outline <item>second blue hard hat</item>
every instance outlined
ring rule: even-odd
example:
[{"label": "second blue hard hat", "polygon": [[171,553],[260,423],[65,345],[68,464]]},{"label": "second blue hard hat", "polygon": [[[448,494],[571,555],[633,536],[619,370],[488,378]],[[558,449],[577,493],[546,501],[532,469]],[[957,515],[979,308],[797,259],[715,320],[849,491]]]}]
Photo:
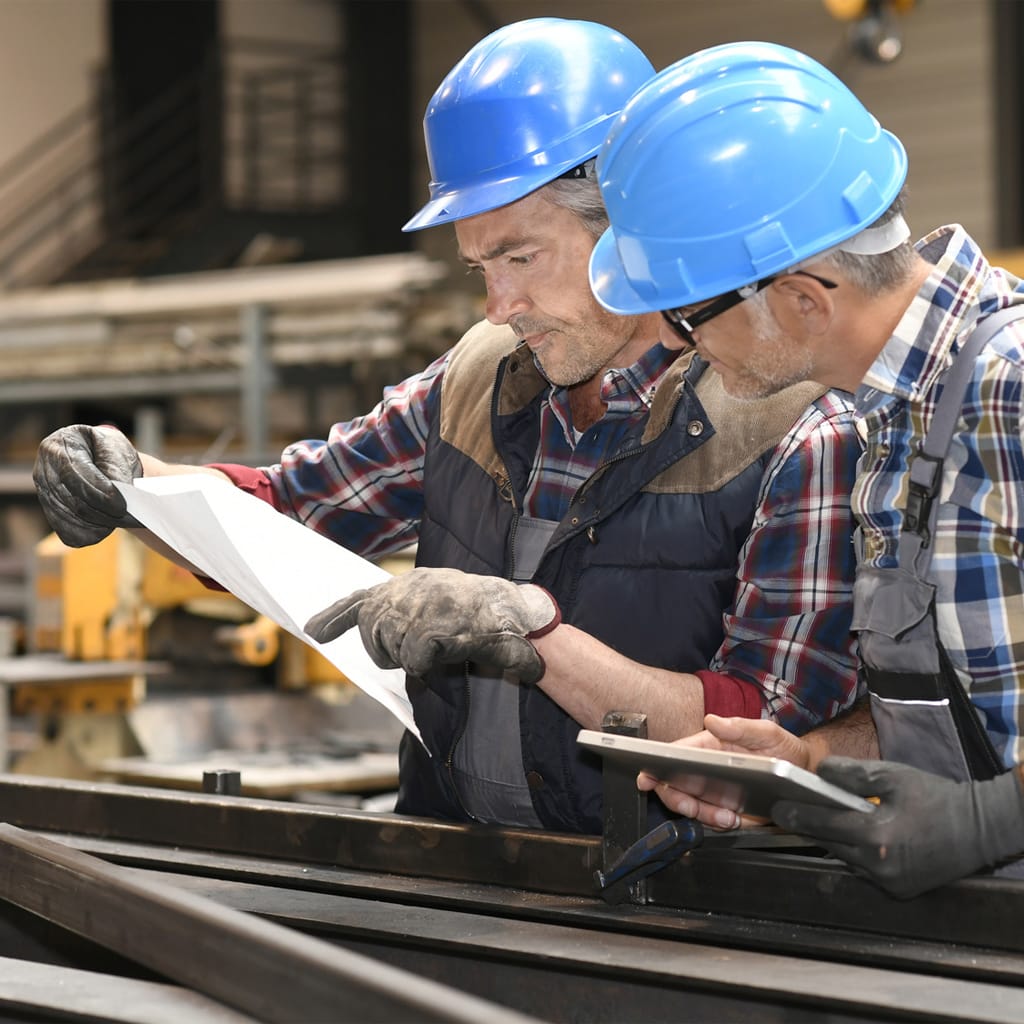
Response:
[{"label": "second blue hard hat", "polygon": [[613,312],[630,314],[684,306],[720,295],[784,270],[853,237],[879,217],[898,195],[907,174],[906,154],[898,138],[885,130],[837,76],[803,53],[772,43],[742,42],[712,47],[679,61],[655,76],[634,95],[614,124],[597,160],[597,174],[611,225],[593,250],[590,266],[591,285],[600,303]]},{"label": "second blue hard hat", "polygon": [[402,229],[412,231],[472,216],[515,201],[595,156],[613,120],[633,93],[655,73],[650,61],[633,43],[611,28],[593,22],[552,18],[523,20],[495,31],[476,44],[449,72],[431,99],[424,118],[424,132],[431,175],[430,200]]}]

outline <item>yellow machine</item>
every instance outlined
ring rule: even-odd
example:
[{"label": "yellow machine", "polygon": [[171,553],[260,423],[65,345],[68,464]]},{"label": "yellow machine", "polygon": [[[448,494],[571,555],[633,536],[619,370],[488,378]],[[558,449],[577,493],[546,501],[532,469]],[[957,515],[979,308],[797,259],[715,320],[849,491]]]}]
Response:
[{"label": "yellow machine", "polygon": [[[54,533],[37,544],[32,608],[26,642],[32,653],[54,652],[73,662],[137,662],[149,659],[162,661],[189,673],[193,689],[205,669],[212,679],[228,677],[292,688],[331,684],[351,685],[331,663],[308,645],[295,638],[227,593],[209,588],[190,573],[145,546],[126,531],[117,531],[97,545],[78,549],[66,547]],[[53,686],[41,691],[18,689],[22,704],[29,702],[37,709],[52,700]],[[138,698],[119,694],[121,709]]]},{"label": "yellow machine", "polygon": [[[18,773],[77,778],[138,778],[143,770],[152,774],[154,738],[172,762],[197,756],[195,748],[217,752],[206,744],[240,743],[248,756],[274,758],[293,741],[307,752],[318,728],[336,731],[348,708],[347,729],[362,728],[390,742],[397,726],[391,714],[369,699],[316,650],[224,591],[209,588],[190,573],[149,549],[127,531],[119,530],[97,545],[74,550],[50,534],[36,545],[25,657],[12,659],[6,681],[12,714],[31,727],[0,759]],[[313,765],[303,752],[304,785],[320,789],[397,779],[397,755],[389,755],[384,774],[373,753],[362,755],[373,763],[355,765],[330,756]],[[412,560],[405,551],[384,565],[394,573],[411,567]],[[278,773],[293,779],[298,769],[286,755]],[[270,735],[276,750],[258,750]],[[328,743],[335,749],[341,741],[332,734]],[[172,771],[170,785],[182,784]]]}]

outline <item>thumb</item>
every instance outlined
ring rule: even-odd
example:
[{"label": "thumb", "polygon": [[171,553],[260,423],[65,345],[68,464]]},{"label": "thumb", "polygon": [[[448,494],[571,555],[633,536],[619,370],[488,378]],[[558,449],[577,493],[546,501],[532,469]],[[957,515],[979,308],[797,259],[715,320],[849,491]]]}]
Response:
[{"label": "thumb", "polygon": [[331,605],[310,618],[302,629],[319,643],[326,643],[337,638],[358,623],[360,608],[368,592],[365,588],[355,592]]},{"label": "thumb", "polygon": [[532,644],[521,636],[506,633],[485,635],[463,634],[448,637],[418,636],[412,631],[402,644],[401,665],[412,675],[422,675],[438,664],[449,664],[467,660],[505,670],[516,676],[520,682],[529,685],[537,682],[544,675],[544,662]]}]

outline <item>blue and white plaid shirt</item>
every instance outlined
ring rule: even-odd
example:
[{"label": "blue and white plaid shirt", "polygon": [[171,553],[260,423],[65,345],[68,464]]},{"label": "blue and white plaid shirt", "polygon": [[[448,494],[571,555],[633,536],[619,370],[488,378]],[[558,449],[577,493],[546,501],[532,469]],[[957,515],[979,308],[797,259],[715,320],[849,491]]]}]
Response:
[{"label": "blue and white plaid shirt", "polygon": [[[958,428],[945,461],[930,578],[936,586],[936,609],[940,638],[984,722],[994,746],[1008,766],[1024,761],[1024,440],[1021,422],[1024,379],[1024,320],[1002,328],[978,357]],[[892,567],[908,494],[908,462],[923,438],[941,391],[939,379],[979,317],[1011,304],[1024,303],[1024,284],[1005,271],[991,266],[961,226],[939,228],[917,244],[920,254],[935,267],[870,369],[856,395],[858,429],[866,444],[852,498],[853,511],[863,530],[865,564]]]}]

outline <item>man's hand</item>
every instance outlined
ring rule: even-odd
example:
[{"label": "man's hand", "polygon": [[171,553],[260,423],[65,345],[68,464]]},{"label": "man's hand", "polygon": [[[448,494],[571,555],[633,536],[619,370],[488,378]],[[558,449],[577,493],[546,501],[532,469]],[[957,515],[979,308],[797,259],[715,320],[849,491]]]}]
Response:
[{"label": "man's hand", "polygon": [[556,602],[543,588],[530,584],[517,584],[500,578],[468,574],[453,569],[417,568],[366,590],[357,591],[311,618],[303,629],[319,643],[328,643],[358,623],[363,643],[376,664],[383,668],[401,667],[410,675],[421,676],[436,665],[472,661],[508,670],[525,683],[534,683],[543,676],[545,664],[529,639],[539,637],[555,628],[562,619]]},{"label": "man's hand", "polygon": [[84,547],[98,542],[110,534],[115,527],[139,525],[127,515],[125,499],[113,485],[113,481],[128,483],[144,474],[137,451],[124,435],[114,428],[73,425],[56,430],[41,442],[33,472],[33,478],[39,499],[47,519],[62,541],[72,547]]},{"label": "man's hand", "polygon": [[902,764],[834,757],[823,760],[818,770],[821,777],[856,794],[881,800],[877,809],[871,813],[818,807],[786,800],[773,807],[773,820],[789,831],[811,837],[837,857],[847,862],[856,873],[868,878],[897,898],[908,898],[990,866],[1003,858],[1024,852],[1024,799],[1017,768],[988,781],[959,783]]},{"label": "man's hand", "polygon": [[[692,736],[676,741],[679,745],[755,754],[781,758],[804,768],[809,765],[810,752],[805,742],[769,720],[736,718],[726,718],[711,714],[704,718],[705,730]],[[701,800],[703,793],[697,789],[684,792],[646,773],[640,773],[637,781],[639,790],[655,792],[668,809],[686,817],[692,818],[713,829],[723,831],[738,828],[745,821],[734,807],[726,807]]]}]

